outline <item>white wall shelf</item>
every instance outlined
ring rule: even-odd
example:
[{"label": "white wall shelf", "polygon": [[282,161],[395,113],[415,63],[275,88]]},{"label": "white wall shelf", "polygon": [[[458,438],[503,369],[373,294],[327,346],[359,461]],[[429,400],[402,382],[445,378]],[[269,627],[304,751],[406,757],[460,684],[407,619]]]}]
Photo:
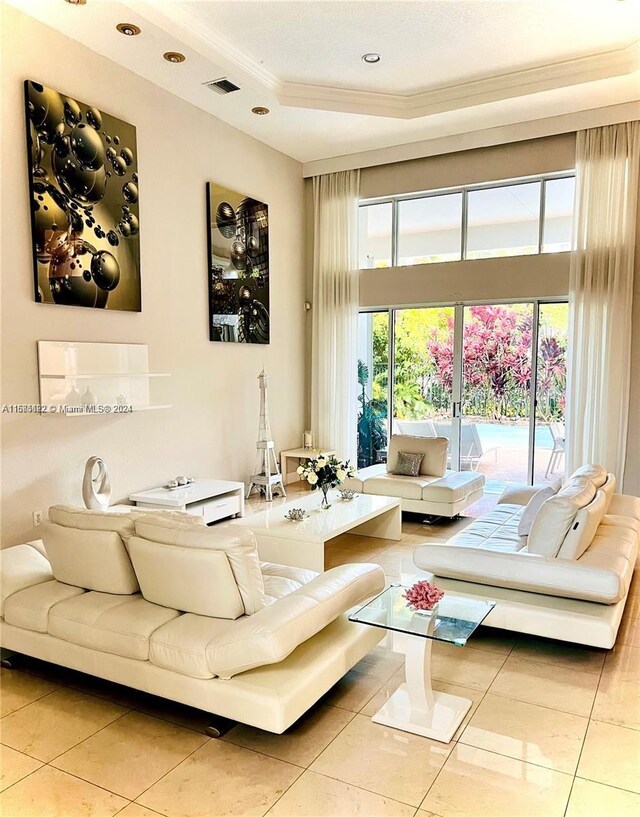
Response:
[{"label": "white wall shelf", "polygon": [[168,385],[170,373],[149,371],[147,344],[133,344],[49,341],[38,341],[38,353],[40,404],[50,409],[43,413],[70,416],[85,416],[89,414],[125,414],[129,412],[170,408]]}]

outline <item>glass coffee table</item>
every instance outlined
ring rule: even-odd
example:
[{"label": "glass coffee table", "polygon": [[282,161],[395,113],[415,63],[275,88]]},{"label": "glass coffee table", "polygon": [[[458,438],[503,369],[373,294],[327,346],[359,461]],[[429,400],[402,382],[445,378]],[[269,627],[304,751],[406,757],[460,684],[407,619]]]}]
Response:
[{"label": "glass coffee table", "polygon": [[433,690],[431,684],[431,649],[433,641],[440,641],[461,647],[465,646],[469,638],[495,606],[493,602],[466,598],[447,593],[440,601],[435,613],[427,615],[409,609],[403,595],[407,587],[392,585],[367,604],[349,616],[350,620],[403,634],[405,658],[405,682],[390,697],[386,703],[371,719],[375,722],[447,743],[450,741],[472,704],[468,699]]}]

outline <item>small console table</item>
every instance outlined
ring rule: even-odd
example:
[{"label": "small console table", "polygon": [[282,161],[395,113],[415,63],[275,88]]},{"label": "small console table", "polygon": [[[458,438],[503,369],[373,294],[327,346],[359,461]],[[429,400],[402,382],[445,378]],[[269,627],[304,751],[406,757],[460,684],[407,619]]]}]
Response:
[{"label": "small console table", "polygon": [[206,524],[230,517],[242,517],[244,513],[244,483],[209,479],[196,479],[195,482],[181,488],[171,489],[160,487],[132,494],[127,498],[138,507],[171,510],[178,510],[203,517]]},{"label": "small console table", "polygon": [[335,451],[331,449],[313,448],[302,448],[286,450],[280,452],[280,470],[284,485],[300,480],[300,476],[295,471],[291,472],[288,471],[288,460],[293,458],[296,462],[296,470],[301,460],[316,459],[321,453],[329,455],[335,454]]}]

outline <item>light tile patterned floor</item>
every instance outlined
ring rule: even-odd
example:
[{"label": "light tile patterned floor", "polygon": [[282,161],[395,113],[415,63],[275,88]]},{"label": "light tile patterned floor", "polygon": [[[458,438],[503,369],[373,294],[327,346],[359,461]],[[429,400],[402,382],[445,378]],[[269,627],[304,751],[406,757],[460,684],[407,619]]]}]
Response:
[{"label": "light tile patterned floor", "polygon": [[[403,679],[403,658],[380,645],[361,662],[283,737],[237,725],[221,740],[209,740],[201,731],[208,721],[207,714],[67,670],[24,659],[23,669],[1,672],[0,814],[6,817],[218,817],[225,815],[285,817],[575,817],[630,817],[640,812],[640,583],[636,578],[616,649],[609,653],[482,628],[465,650],[434,644],[435,688],[471,698],[475,705],[448,746],[372,723],[370,717]],[[405,519],[403,541],[395,543],[344,535],[327,553],[331,565],[352,559],[381,563],[391,581],[419,575],[411,560],[412,548],[425,539],[447,539],[469,520],[425,527],[414,517]]]}]

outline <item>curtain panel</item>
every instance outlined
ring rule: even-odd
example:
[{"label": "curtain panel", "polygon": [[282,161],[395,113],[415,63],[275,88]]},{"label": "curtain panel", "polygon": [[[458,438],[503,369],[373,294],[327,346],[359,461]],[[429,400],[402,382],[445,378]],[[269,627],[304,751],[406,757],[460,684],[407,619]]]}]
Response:
[{"label": "curtain panel", "polygon": [[570,313],[567,401],[567,468],[569,473],[585,463],[599,463],[616,475],[620,491],[625,467],[629,407],[633,285],[640,150],[640,122],[636,121],[582,131],[577,134],[576,161],[576,204],[574,222],[574,251],[571,258],[569,295]]},{"label": "curtain panel", "polygon": [[357,242],[358,224],[359,170],[352,170],[313,177],[314,225],[311,401],[311,421],[318,445],[335,450],[338,457],[356,459],[357,365],[357,328],[359,297]]}]

